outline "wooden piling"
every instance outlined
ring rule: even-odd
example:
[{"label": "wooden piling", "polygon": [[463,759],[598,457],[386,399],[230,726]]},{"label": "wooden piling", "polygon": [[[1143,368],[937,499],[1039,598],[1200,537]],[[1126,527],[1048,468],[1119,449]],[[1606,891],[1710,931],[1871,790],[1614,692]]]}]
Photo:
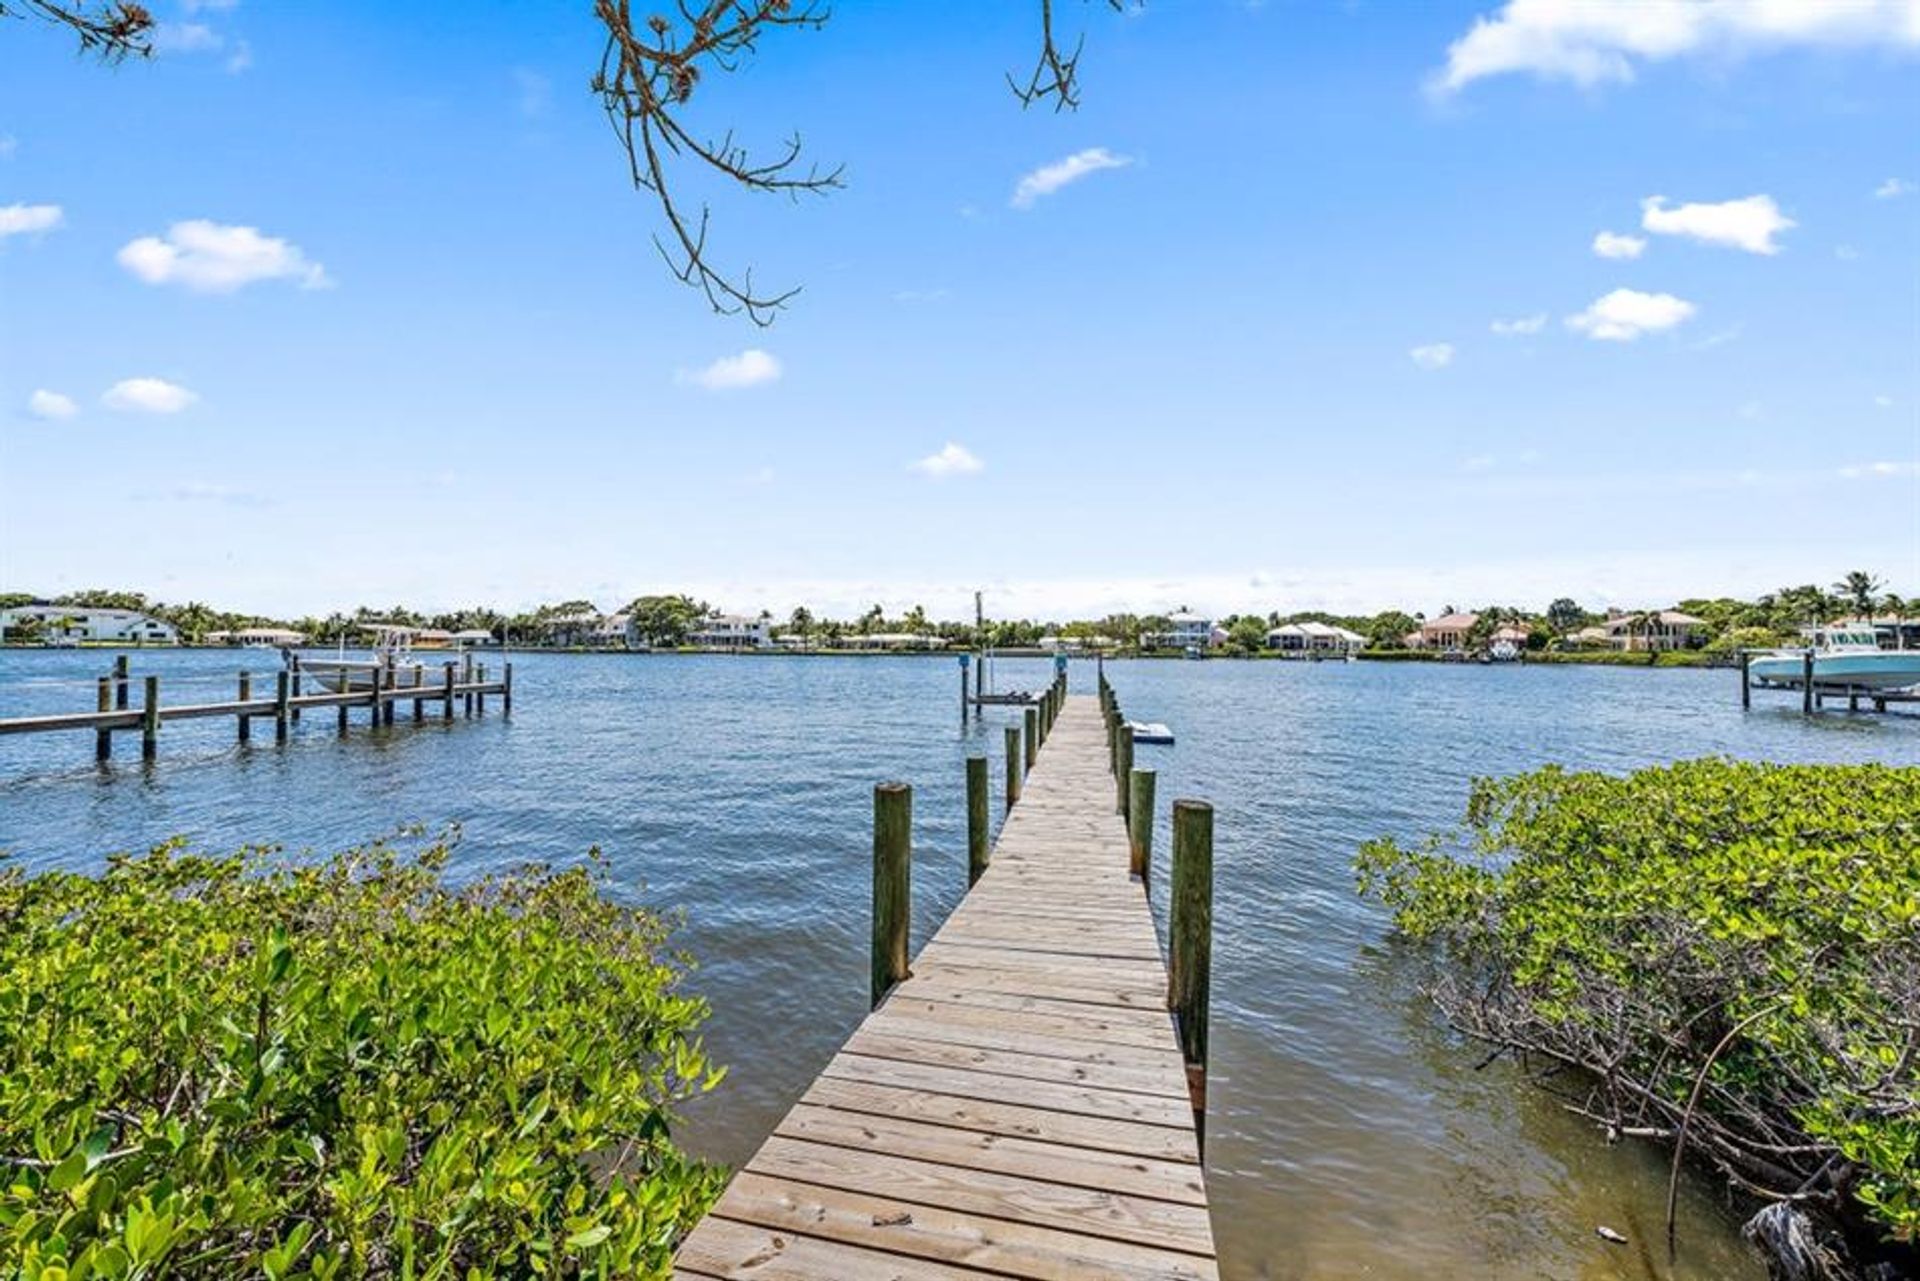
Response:
[{"label": "wooden piling", "polygon": [[[419,723],[423,718],[424,701],[423,697],[415,696],[412,701],[412,710],[414,723]],[[425,686],[424,675],[424,668],[416,667],[413,671],[410,684],[417,689]]]},{"label": "wooden piling", "polygon": [[1036,707],[1028,706],[1024,711],[1023,719],[1024,727],[1024,760],[1026,770],[1030,772],[1036,761],[1039,747],[1038,714]]},{"label": "wooden piling", "polygon": [[[296,700],[303,694],[303,686],[301,660],[299,654],[289,654],[291,677],[291,696]],[[290,712],[291,721],[297,725],[300,720],[301,710],[296,701]]]},{"label": "wooden piling", "polygon": [[501,713],[503,717],[511,715],[512,707],[512,684],[513,666],[510,661],[503,664]]},{"label": "wooden piling", "polygon": [[1150,897],[1151,883],[1150,872],[1156,778],[1156,771],[1135,769],[1132,773],[1128,791],[1129,805],[1128,831],[1131,873],[1139,878],[1144,892]]},{"label": "wooden piling", "polygon": [[[250,741],[251,716],[244,710],[239,713],[237,718],[236,733],[237,741],[243,744]],[[251,701],[251,673],[243,670],[238,674],[238,700],[244,703]]]},{"label": "wooden piling", "polygon": [[391,662],[386,666],[385,687],[389,696],[378,705],[381,721],[389,727],[394,723],[397,712],[396,700],[391,695],[398,689],[397,669]]},{"label": "wooden piling", "polygon": [[1174,802],[1169,927],[1169,1007],[1175,1017],[1177,1036],[1186,1066],[1190,1098],[1197,1132],[1203,1148],[1207,1069],[1213,875],[1213,809],[1209,803],[1183,799]]},{"label": "wooden piling", "polygon": [[1816,706],[1816,695],[1814,687],[1814,651],[1810,648],[1803,652],[1802,661],[1802,674],[1803,714],[1812,715]]},{"label": "wooden piling", "polygon": [[959,691],[960,703],[960,717],[963,727],[967,719],[970,704],[969,691],[969,662],[967,656],[963,655],[959,667],[960,687]]},{"label": "wooden piling", "polygon": [[1005,807],[1010,812],[1019,799],[1022,781],[1020,729],[1016,726],[1006,726],[1005,731],[1006,783]]},{"label": "wooden piling", "polygon": [[1124,722],[1119,728],[1118,754],[1116,768],[1116,811],[1127,821],[1132,821],[1129,799],[1131,781],[1133,770],[1134,744],[1132,730]]},{"label": "wooden piling", "polygon": [[144,701],[142,711],[142,760],[152,760],[156,758],[160,708],[159,693],[159,678],[153,674],[144,678]]},{"label": "wooden piling", "polygon": [[485,702],[486,668],[484,664],[476,664],[474,668],[476,684],[476,688],[473,695],[475,716],[484,717],[485,709]]},{"label": "wooden piling", "polygon": [[288,737],[290,717],[290,693],[291,673],[284,669],[277,674],[275,697],[275,738],[277,743],[285,743]]},{"label": "wooden piling", "polygon": [[463,697],[463,711],[465,716],[470,719],[474,716],[474,694],[471,688],[473,681],[473,659],[471,653],[466,653],[462,662],[462,684],[470,686]]},{"label": "wooden piling", "polygon": [[874,791],[872,937],[871,960],[871,1005],[877,1009],[890,988],[911,976],[908,963],[911,904],[911,787],[903,782],[877,784]]},{"label": "wooden piling", "polygon": [[[349,730],[348,704],[344,701],[337,705],[337,728],[339,733],[344,734]],[[350,693],[351,679],[349,672],[343,670],[338,673],[340,684],[339,692],[343,695]]]},{"label": "wooden piling", "polygon": [[454,719],[455,705],[456,666],[451,660],[444,663],[444,699],[443,720],[450,721]]},{"label": "wooden piling", "polygon": [[1741,705],[1743,710],[1751,710],[1751,687],[1750,672],[1751,656],[1749,652],[1743,649],[1738,652],[1737,659],[1741,688]]},{"label": "wooden piling", "polygon": [[113,668],[115,685],[114,707],[118,710],[127,710],[129,706],[129,690],[128,686],[129,662],[126,654],[115,655]]},{"label": "wooden piling", "polygon": [[[99,677],[97,696],[97,710],[103,713],[113,710],[114,695],[112,678],[108,676]],[[95,760],[103,762],[111,759],[111,731],[107,729],[97,729],[95,736]]]},{"label": "wooden piling", "polygon": [[969,887],[976,883],[988,868],[990,856],[989,823],[989,763],[985,755],[972,755],[967,758],[966,771],[968,831]]}]

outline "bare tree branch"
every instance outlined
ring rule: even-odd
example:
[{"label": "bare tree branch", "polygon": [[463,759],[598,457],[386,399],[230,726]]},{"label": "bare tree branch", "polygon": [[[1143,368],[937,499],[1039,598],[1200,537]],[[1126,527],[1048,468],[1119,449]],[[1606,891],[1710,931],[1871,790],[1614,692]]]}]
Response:
[{"label": "bare tree branch", "polygon": [[150,38],[155,21],[144,6],[131,0],[113,0],[91,7],[85,3],[60,3],[56,0],[0,0],[0,17],[33,17],[67,28],[78,36],[81,52],[96,53],[105,61],[118,62],[130,55],[146,57],[153,53]]},{"label": "bare tree branch", "polygon": [[689,216],[676,201],[669,182],[670,162],[682,159],[728,178],[749,190],[785,194],[794,199],[843,186],[842,169],[801,168],[801,140],[796,133],[772,160],[755,161],[730,131],[715,141],[696,137],[682,122],[679,112],[689,101],[706,63],[728,72],[756,48],[758,38],[767,28],[792,27],[818,30],[829,19],[828,11],[809,2],[797,8],[788,0],[706,0],[702,5],[676,0],[677,16],[651,15],[636,29],[628,0],[595,0],[595,13],[607,30],[607,44],[592,86],[628,156],[632,183],[655,196],[667,223],[668,236],[655,236],[655,245],[679,281],[701,289],[716,313],[743,313],[763,327],[799,291],[757,292],[749,269],[736,280],[708,262],[709,209],[703,204],[697,216]]},{"label": "bare tree branch", "polygon": [[[1025,107],[1052,96],[1056,111],[1075,109],[1079,106],[1078,63],[1084,43],[1084,34],[1076,39],[1071,54],[1063,54],[1057,41],[1053,25],[1053,0],[1041,0],[1042,50],[1037,64],[1026,86],[1022,87],[1011,75],[1006,76],[1009,86]],[[1123,12],[1124,0],[1106,0],[1115,12]]]}]

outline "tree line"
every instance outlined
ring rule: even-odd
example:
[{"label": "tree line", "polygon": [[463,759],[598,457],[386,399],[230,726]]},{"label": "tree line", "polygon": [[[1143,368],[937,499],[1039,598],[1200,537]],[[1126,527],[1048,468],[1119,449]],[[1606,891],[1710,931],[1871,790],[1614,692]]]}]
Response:
[{"label": "tree line", "polygon": [[[167,603],[130,590],[92,589],[52,597],[49,603],[76,609],[115,608],[139,611],[172,625],[189,642],[199,642],[211,633],[272,626],[302,632],[313,642],[352,641],[367,624],[384,623],[452,631],[483,630],[504,642],[533,646],[561,628],[588,629],[613,616],[626,616],[625,637],[663,649],[686,644],[704,620],[718,613],[709,603],[685,593],[641,595],[608,615],[593,601],[579,597],[512,613],[483,605],[431,613],[399,604],[288,618],[232,611],[195,601]],[[953,646],[1030,647],[1051,636],[1089,646],[1105,642],[1122,649],[1148,648],[1173,626],[1167,614],[1122,612],[1075,620],[1004,619],[987,621],[981,630],[968,620],[934,620],[920,604],[892,616],[877,603],[851,618],[834,618],[799,605],[782,619],[765,610],[756,616],[774,632],[828,644],[848,637],[898,633],[939,637]],[[1851,571],[1825,588],[1812,584],[1784,587],[1749,601],[1727,596],[1679,600],[1673,607],[1702,621],[1700,641],[1712,648],[1754,648],[1794,642],[1801,628],[1849,615],[1920,614],[1920,600],[1884,591],[1884,582],[1866,571]],[[1231,614],[1218,619],[1228,653],[1264,649],[1268,631],[1286,623],[1315,622],[1347,629],[1365,638],[1370,649],[1395,649],[1429,617],[1425,614],[1392,608],[1368,615],[1310,611]],[[1537,612],[1491,602],[1469,611],[1477,616],[1467,643],[1476,647],[1505,626],[1526,630],[1530,648],[1545,648],[1608,619],[1609,615],[1562,596]],[[46,599],[30,593],[0,593],[0,608],[42,603]],[[17,639],[30,639],[33,627],[8,628]],[[1659,611],[1645,609],[1631,616],[1650,621]],[[1449,603],[1435,616],[1461,612]]]}]

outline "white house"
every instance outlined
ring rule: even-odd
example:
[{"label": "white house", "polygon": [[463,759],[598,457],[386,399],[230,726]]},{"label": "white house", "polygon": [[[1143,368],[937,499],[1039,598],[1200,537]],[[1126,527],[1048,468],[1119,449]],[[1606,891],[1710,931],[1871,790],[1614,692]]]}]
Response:
[{"label": "white house", "polygon": [[1216,630],[1212,619],[1184,609],[1167,617],[1168,627],[1163,631],[1142,636],[1142,643],[1148,647],[1205,650],[1213,644]]},{"label": "white house", "polygon": [[856,650],[937,650],[947,648],[949,640],[931,634],[898,632],[881,633],[847,633],[838,638],[835,643],[838,648]]},{"label": "white house", "polygon": [[1304,621],[1282,625],[1268,631],[1266,640],[1267,648],[1290,652],[1351,653],[1366,647],[1366,638],[1347,629],[1315,621]]},{"label": "white house", "polygon": [[701,620],[689,633],[689,643],[702,648],[729,650],[766,649],[772,647],[771,621],[764,617],[715,613]]},{"label": "white house", "polygon": [[179,643],[178,631],[171,625],[135,610],[39,604],[33,604],[0,610],[0,636],[36,625],[41,636],[80,643],[151,645],[173,645]]}]

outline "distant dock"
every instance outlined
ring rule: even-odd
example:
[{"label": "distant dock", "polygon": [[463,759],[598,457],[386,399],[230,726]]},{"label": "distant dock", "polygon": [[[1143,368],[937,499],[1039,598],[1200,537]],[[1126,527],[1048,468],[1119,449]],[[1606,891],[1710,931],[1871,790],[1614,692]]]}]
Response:
[{"label": "distant dock", "polygon": [[[461,660],[447,660],[431,681],[424,666],[382,666],[364,687],[307,694],[297,661],[274,675],[271,690],[256,697],[251,672],[238,673],[234,699],[164,704],[159,675],[132,676],[125,655],[116,658],[113,673],[97,678],[95,711],[0,718],[0,735],[93,730],[96,761],[112,759],[114,734],[139,732],[143,760],[157,757],[161,726],[170,721],[232,717],[238,742],[249,742],[255,721],[271,722],[276,741],[285,741],[304,711],[336,708],[338,731],[347,732],[351,707],[367,708],[369,725],[394,725],[397,705],[411,702],[413,721],[424,720],[430,706],[449,722],[460,712],[469,718],[485,715],[487,697],[499,698],[501,714],[511,714],[513,694],[512,663],[503,663],[499,677],[490,679],[484,664],[475,664],[470,655]],[[136,682],[141,694],[136,706],[131,695]]]},{"label": "distant dock", "polygon": [[1211,907],[1211,807],[1184,801],[1175,803],[1170,972],[1146,901],[1153,807],[1152,772],[1132,769],[1132,742],[1103,678],[1100,699],[1067,696],[1061,679],[1036,696],[1021,728],[1007,727],[1007,819],[989,856],[986,758],[968,761],[970,893],[908,965],[911,789],[886,783],[875,791],[873,1010],[677,1251],[675,1277],[795,1281],[898,1278],[1216,1278],[1217,1268],[1202,1161]]}]

